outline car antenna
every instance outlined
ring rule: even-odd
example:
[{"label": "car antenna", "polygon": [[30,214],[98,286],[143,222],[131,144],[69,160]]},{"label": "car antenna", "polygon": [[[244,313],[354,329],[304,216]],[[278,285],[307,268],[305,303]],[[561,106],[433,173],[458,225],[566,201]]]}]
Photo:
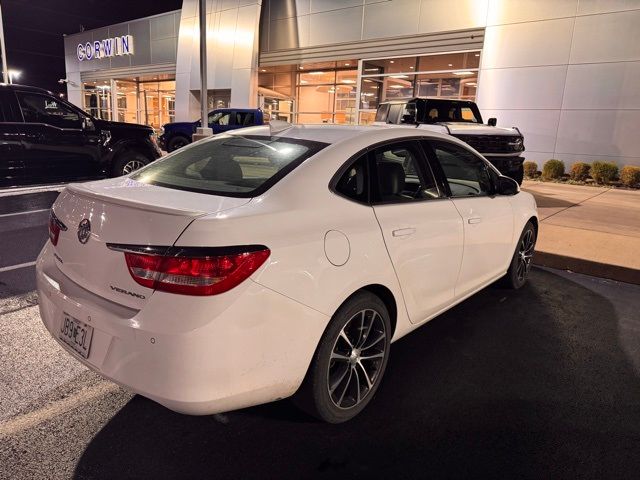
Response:
[{"label": "car antenna", "polygon": [[284,131],[288,129],[293,127],[293,125],[285,121],[281,120],[273,120],[269,122],[270,134],[273,135]]}]

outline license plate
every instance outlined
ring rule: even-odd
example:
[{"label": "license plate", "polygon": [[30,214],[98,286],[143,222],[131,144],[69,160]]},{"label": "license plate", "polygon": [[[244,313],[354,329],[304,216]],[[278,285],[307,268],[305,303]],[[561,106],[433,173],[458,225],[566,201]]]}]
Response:
[{"label": "license plate", "polygon": [[89,326],[84,323],[65,313],[64,312],[59,333],[59,338],[84,358],[88,358],[90,349],[93,332],[93,327]]}]

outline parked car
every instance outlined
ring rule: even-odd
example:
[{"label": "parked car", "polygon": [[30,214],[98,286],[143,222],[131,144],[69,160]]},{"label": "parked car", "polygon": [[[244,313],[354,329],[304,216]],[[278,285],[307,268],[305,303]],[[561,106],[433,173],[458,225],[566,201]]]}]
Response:
[{"label": "parked car", "polygon": [[391,343],[498,279],[513,289],[521,287],[527,279],[538,228],[535,200],[464,143],[450,136],[418,129],[345,126],[283,126],[271,125],[229,132],[193,144],[123,178],[69,185],[52,206],[49,239],[36,261],[40,314],[47,329],[67,352],[104,377],[176,411],[191,414],[207,414],[231,410],[289,397],[318,418],[337,423],[351,419],[367,405],[380,385],[389,357]]},{"label": "parked car", "polygon": [[161,156],[152,128],[141,125],[108,121],[95,118],[73,105],[45,90],[30,86],[0,84],[0,186],[5,187],[33,184],[74,181],[118,176],[130,173]]},{"label": "parked car", "polygon": [[[208,123],[214,134],[222,133],[227,131],[251,126],[262,125],[264,122],[264,116],[262,110],[258,109],[248,109],[226,108],[211,111],[208,116]],[[163,125],[159,137],[159,142],[162,149],[168,152],[172,152],[191,143],[193,134],[196,133],[196,129],[201,126],[201,120],[193,122],[176,122]]]},{"label": "parked car", "polygon": [[525,159],[522,155],[525,149],[523,136],[517,127],[496,127],[496,118],[490,118],[487,124],[483,124],[482,116],[474,101],[427,97],[418,97],[413,99],[384,102],[379,105],[376,113],[375,124],[393,124],[408,125],[451,135],[467,143],[480,153],[496,167],[501,173],[514,179],[521,185],[524,177],[523,163]]}]

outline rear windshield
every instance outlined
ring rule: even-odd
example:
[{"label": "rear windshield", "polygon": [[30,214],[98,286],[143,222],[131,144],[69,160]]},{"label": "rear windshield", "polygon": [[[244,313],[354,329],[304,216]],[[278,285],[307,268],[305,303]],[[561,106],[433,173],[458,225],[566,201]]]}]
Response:
[{"label": "rear windshield", "polygon": [[183,148],[163,159],[157,161],[133,174],[131,178],[144,183],[176,189],[226,196],[243,197],[251,197],[261,194],[308,158],[323,149],[329,144],[319,142],[280,137],[258,136],[218,135],[212,139]]}]

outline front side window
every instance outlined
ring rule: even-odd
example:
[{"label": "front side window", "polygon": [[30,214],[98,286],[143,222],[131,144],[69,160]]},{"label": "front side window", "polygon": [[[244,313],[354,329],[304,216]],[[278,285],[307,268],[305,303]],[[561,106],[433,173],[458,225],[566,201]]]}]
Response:
[{"label": "front side window", "polygon": [[24,119],[28,123],[42,123],[61,128],[67,128],[78,129],[82,128],[82,118],[80,114],[55,98],[46,95],[17,92],[17,95]]},{"label": "front side window", "polygon": [[223,125],[225,126],[230,124],[230,120],[231,114],[230,112],[216,112],[208,116],[208,121],[210,125]]},{"label": "front side window", "polygon": [[454,122],[481,123],[481,117],[477,108],[468,104],[452,100],[427,100],[426,105],[426,116],[425,120],[427,123],[444,122]]},{"label": "front side window", "polygon": [[427,166],[424,170],[420,166],[421,153],[418,144],[410,142],[404,142],[378,148],[373,152],[375,171],[377,182],[377,201],[385,203],[397,203],[428,199],[439,198],[439,192],[434,178]]},{"label": "front side window", "polygon": [[149,165],[135,173],[131,178],[141,182],[170,188],[224,196],[249,197],[261,194],[301,163],[327,146],[325,143],[281,137],[257,136],[217,135],[210,140],[193,144]]},{"label": "front side window", "polygon": [[489,170],[484,161],[469,151],[459,146],[453,144],[442,142],[431,142],[432,147],[439,163],[443,171],[453,197],[462,197],[490,195],[492,191],[492,185]]}]

